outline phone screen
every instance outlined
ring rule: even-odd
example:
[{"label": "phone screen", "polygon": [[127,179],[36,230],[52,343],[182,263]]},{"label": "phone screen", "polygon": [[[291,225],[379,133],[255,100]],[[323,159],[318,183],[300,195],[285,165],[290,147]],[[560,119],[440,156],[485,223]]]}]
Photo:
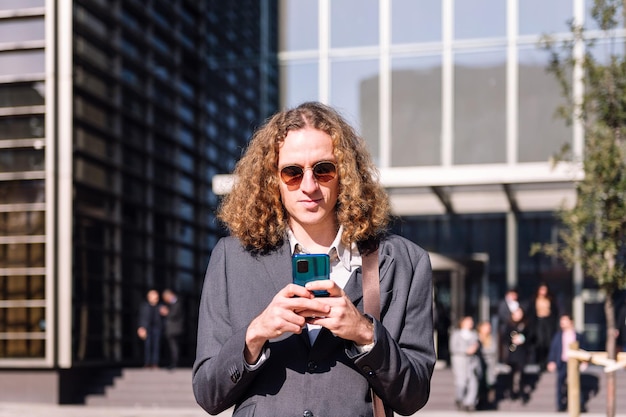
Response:
[{"label": "phone screen", "polygon": [[[323,280],[330,279],[330,267],[329,256],[326,254],[297,254],[292,257],[292,274],[294,283],[303,286],[308,282],[316,280]],[[327,296],[330,294],[326,291],[322,290],[313,292],[315,296]]]}]

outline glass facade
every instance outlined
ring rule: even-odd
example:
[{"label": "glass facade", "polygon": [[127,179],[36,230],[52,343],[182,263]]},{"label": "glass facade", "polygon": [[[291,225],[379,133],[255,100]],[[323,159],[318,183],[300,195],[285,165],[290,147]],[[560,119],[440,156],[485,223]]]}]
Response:
[{"label": "glass facade", "polygon": [[[574,142],[572,130],[553,117],[561,98],[556,80],[545,72],[549,57],[536,46],[544,33],[563,34],[568,32],[567,21],[574,16],[574,0],[563,0],[546,5],[546,15],[534,16],[538,2],[504,2],[496,0],[447,1],[437,2],[400,0],[388,1],[365,1],[333,0],[326,2],[312,1],[303,6],[298,0],[281,0],[280,5],[280,31],[281,101],[284,106],[294,106],[306,100],[323,100],[339,108],[350,121],[356,124],[369,144],[381,168],[412,167],[437,167],[544,162],[565,143]],[[488,25],[475,23],[488,20]]]},{"label": "glass facade", "polygon": [[[570,20],[584,21],[587,28],[596,29],[588,17],[593,1],[559,0],[554,2],[481,0],[452,1],[403,0],[355,1],[345,0],[311,1],[304,8],[299,0],[280,0],[279,19],[281,86],[281,106],[291,107],[308,100],[320,100],[337,107],[365,138],[381,171],[381,177],[401,213],[394,230],[433,251],[447,255],[468,265],[464,306],[466,313],[484,317],[485,306],[478,305],[481,296],[491,311],[508,286],[519,285],[523,296],[529,298],[540,281],[548,281],[561,298],[559,304],[569,304],[575,296],[571,271],[552,260],[528,254],[532,243],[550,241],[556,235],[554,213],[563,201],[548,203],[541,173],[551,171],[549,160],[566,144],[581,153],[582,133],[554,115],[564,100],[555,77],[545,71],[551,57],[537,45],[544,34],[568,36]],[[483,288],[483,269],[473,267],[476,256],[488,258],[488,288]],[[572,189],[573,176],[563,177],[559,186]],[[602,51],[602,42],[597,43],[598,52]],[[499,193],[482,194],[486,189]]]},{"label": "glass facade", "polygon": [[44,207],[46,186],[45,171],[46,151],[43,138],[46,134],[44,118],[45,108],[45,19],[43,1],[27,2],[1,2],[0,10],[30,8],[15,16],[9,13],[3,13],[0,19],[0,360],[16,358],[27,359],[41,359],[45,357],[46,347],[46,296],[51,293],[45,286],[46,223]]},{"label": "glass facade", "polygon": [[[219,200],[211,189],[214,174],[231,172],[255,126],[278,108],[277,36],[276,31],[277,4],[271,0],[230,3],[217,1],[154,0],[147,3],[134,0],[77,0],[65,5],[22,0],[0,2],[0,10],[28,9],[0,15],[0,362],[5,366],[23,366],[23,359],[39,359],[43,364],[52,363],[50,344],[64,337],[49,332],[56,327],[70,335],[69,352],[58,352],[70,357],[70,366],[143,363],[143,348],[136,336],[138,307],[149,288],[176,290],[184,302],[187,326],[181,359],[190,365],[195,353],[195,317],[206,265],[211,249],[225,231],[213,218]],[[64,47],[71,52],[72,89],[46,89],[47,65],[46,54],[60,54]],[[70,14],[72,21],[71,45],[54,44],[55,39],[45,39],[46,9]],[[55,286],[67,277],[58,277],[61,251],[46,252],[47,241],[70,244],[69,305],[56,304]],[[63,121],[55,120],[47,131],[48,109],[69,107],[71,140],[57,134]],[[53,158],[63,162],[58,172],[71,172],[70,188],[64,189],[52,168]],[[69,231],[47,221],[63,217],[60,207],[69,207]],[[48,323],[50,306],[60,311],[59,322]],[[47,201],[47,186],[58,187],[54,202]],[[64,154],[62,148],[69,142],[71,152]],[[46,97],[46,91],[55,91],[59,96]],[[70,154],[67,167],[62,156]],[[55,149],[46,149],[46,143],[54,144]]]}]

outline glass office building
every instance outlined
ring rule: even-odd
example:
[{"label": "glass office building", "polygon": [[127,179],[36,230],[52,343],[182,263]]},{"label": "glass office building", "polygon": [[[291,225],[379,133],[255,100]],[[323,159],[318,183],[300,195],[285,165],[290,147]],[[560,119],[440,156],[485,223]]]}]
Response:
[{"label": "glass office building", "polygon": [[432,251],[457,262],[460,274],[450,274],[451,269],[436,272],[436,295],[453,324],[464,313],[483,319],[490,318],[507,287],[519,287],[522,298],[529,299],[540,282],[546,281],[557,295],[562,310],[571,310],[592,343],[601,346],[603,316],[597,313],[600,299],[592,284],[552,259],[528,253],[533,242],[550,242],[556,239],[554,211],[575,200],[574,182],[582,173],[573,166],[558,165],[555,169],[549,160],[566,144],[579,156],[583,147],[583,129],[555,117],[557,107],[565,102],[555,76],[546,72],[550,54],[538,46],[541,36],[547,33],[562,39],[570,35],[568,22],[573,19],[598,35],[590,18],[591,0],[462,0],[315,0],[311,1],[281,0],[279,49],[281,104],[290,106],[306,100],[321,100],[339,108],[358,128],[370,146],[381,171],[381,178],[391,195],[394,211],[399,217],[394,230]]},{"label": "glass office building", "polygon": [[111,0],[1,0],[0,5],[0,368],[68,370],[100,366],[130,366],[142,364],[143,350],[136,334],[138,308],[149,288],[175,288],[185,303],[187,316],[182,358],[190,365],[195,352],[195,313],[210,250],[224,231],[213,219],[218,200],[210,185],[214,174],[230,172],[256,125],[276,110],[278,104],[276,46],[276,3],[271,1]]}]

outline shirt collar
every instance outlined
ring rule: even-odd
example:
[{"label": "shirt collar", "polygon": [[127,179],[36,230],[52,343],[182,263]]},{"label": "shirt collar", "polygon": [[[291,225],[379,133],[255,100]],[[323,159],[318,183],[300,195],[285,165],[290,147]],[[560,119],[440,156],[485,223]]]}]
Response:
[{"label": "shirt collar", "polygon": [[[343,226],[340,226],[335,238],[330,247],[328,253],[331,263],[335,260],[337,260],[343,265],[346,270],[351,271],[351,262],[354,250],[358,255],[358,249],[356,244],[352,243],[348,249],[343,243],[341,239],[343,232]],[[298,242],[290,227],[287,231],[291,252],[292,254],[301,253],[309,253],[303,245]]]}]

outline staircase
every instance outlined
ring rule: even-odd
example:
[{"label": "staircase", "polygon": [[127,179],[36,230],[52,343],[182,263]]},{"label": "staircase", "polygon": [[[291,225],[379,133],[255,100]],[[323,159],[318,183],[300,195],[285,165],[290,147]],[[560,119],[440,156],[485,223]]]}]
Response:
[{"label": "staircase", "polygon": [[[86,397],[85,404],[89,406],[164,407],[170,408],[197,407],[192,391],[190,367],[173,370],[132,368],[123,370],[117,378],[99,394],[91,394]],[[529,369],[525,377],[525,382],[528,387],[527,398],[513,400],[508,397],[505,388],[508,384],[509,374],[505,371],[501,372],[498,377],[495,408],[500,411],[529,412],[555,412],[555,396],[556,374],[547,372],[539,373],[535,370]],[[435,370],[432,380],[430,399],[424,410],[437,411],[451,411],[456,410],[454,402],[454,382],[451,369],[443,367]],[[604,414],[606,409],[605,375],[600,367],[591,366],[581,375],[581,388],[588,398],[585,404],[588,412]],[[616,410],[626,410],[626,396],[620,395],[626,386],[626,370],[616,371]]]},{"label": "staircase", "polygon": [[170,408],[183,407],[198,407],[192,391],[192,373],[190,368],[182,368],[173,370],[159,369],[129,368],[123,370],[120,376],[114,380],[113,385],[105,387],[103,394],[93,394],[86,396],[85,405],[104,406],[156,407],[166,407]]}]

